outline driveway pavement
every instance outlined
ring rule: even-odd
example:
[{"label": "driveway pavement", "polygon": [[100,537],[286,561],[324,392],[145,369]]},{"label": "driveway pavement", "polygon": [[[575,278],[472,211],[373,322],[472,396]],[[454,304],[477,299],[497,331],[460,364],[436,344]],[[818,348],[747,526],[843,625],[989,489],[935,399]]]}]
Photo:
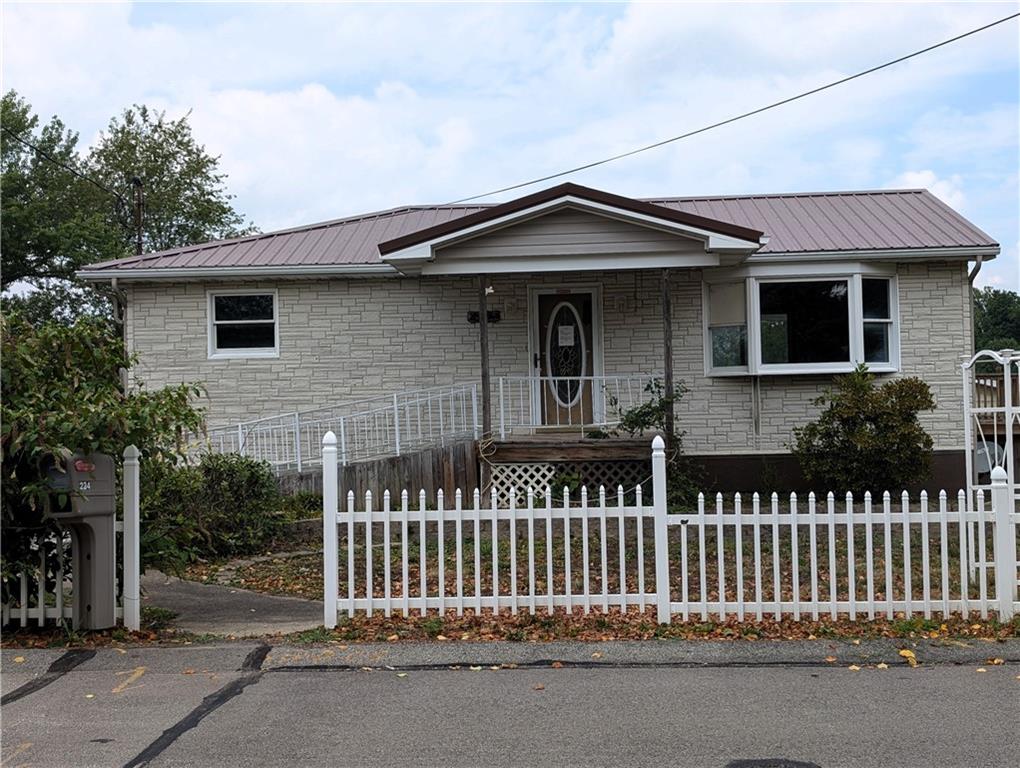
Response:
[{"label": "driveway pavement", "polygon": [[143,605],[169,609],[178,615],[173,621],[175,627],[197,634],[210,634],[239,637],[253,637],[297,632],[321,626],[323,622],[323,606],[321,602],[292,597],[276,596],[230,587],[182,580],[153,570],[142,575]]},{"label": "driveway pavement", "polygon": [[663,642],[637,643],[471,644],[467,643],[387,644],[271,647],[250,641],[208,646],[61,651],[3,651],[3,766],[529,766],[669,765],[738,768],[805,768],[809,766],[1015,766],[1020,694],[1020,641],[962,646],[920,643],[913,647],[921,666],[908,668],[893,642],[831,643]]}]

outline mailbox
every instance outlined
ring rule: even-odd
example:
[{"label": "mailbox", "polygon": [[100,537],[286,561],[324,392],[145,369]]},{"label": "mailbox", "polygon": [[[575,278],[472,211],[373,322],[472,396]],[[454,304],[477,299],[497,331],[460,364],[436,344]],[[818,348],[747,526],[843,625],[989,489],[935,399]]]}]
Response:
[{"label": "mailbox", "polygon": [[115,555],[116,479],[113,458],[105,454],[75,454],[65,452],[57,457],[50,457],[44,466],[51,495],[51,516],[59,521],[60,526],[70,532],[72,541],[73,609],[73,625],[75,629],[104,629],[115,625]]}]

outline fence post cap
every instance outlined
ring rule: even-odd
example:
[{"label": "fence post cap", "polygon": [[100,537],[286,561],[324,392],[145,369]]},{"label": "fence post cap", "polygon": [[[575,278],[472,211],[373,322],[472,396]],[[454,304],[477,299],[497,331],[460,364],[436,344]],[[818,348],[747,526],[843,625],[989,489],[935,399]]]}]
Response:
[{"label": "fence post cap", "polygon": [[664,452],[665,448],[665,443],[662,437],[658,435],[653,438],[652,444],[652,448],[654,452]]},{"label": "fence post cap", "polygon": [[136,459],[140,457],[140,452],[138,448],[133,445],[129,445],[124,449],[123,456],[126,459]]},{"label": "fence post cap", "polygon": [[1006,470],[1001,466],[995,466],[990,473],[991,480],[993,484],[1006,484],[1008,481],[1008,476]]},{"label": "fence post cap", "polygon": [[327,431],[323,438],[323,446],[336,446],[337,442],[336,435],[331,431]]}]

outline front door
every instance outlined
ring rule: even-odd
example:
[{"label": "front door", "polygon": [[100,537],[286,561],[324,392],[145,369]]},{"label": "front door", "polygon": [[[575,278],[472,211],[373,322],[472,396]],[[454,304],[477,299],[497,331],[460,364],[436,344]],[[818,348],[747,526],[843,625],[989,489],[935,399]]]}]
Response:
[{"label": "front door", "polygon": [[540,292],[537,297],[536,353],[534,363],[538,376],[536,399],[541,411],[543,425],[550,426],[580,426],[592,424],[595,409],[593,379],[596,362],[594,323],[594,291],[560,289],[555,292]]}]

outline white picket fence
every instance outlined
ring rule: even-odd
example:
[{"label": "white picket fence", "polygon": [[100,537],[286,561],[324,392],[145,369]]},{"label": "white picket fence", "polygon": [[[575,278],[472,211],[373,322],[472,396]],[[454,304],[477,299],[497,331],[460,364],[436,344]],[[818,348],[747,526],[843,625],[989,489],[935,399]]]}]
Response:
[{"label": "white picket fence", "polygon": [[[137,631],[140,627],[140,470],[139,452],[133,445],[124,450],[123,494],[122,519],[115,522],[113,553],[121,559],[123,588],[118,580],[114,587],[115,615],[128,630]],[[69,575],[58,569],[53,590],[48,590],[44,576],[47,569],[47,558],[58,555],[70,549],[70,534],[64,532],[59,539],[50,538],[36,542],[34,546],[39,558],[39,564],[31,581],[36,581],[36,589],[29,591],[29,573],[23,572],[18,574],[19,589],[13,600],[0,606],[4,627],[13,620],[21,628],[34,624],[41,627],[49,622],[56,623],[72,619],[72,597],[74,585],[69,580]]]},{"label": "white picket fence", "polygon": [[[1005,622],[1017,612],[1017,513],[1004,474],[998,471],[988,507],[982,492],[971,510],[962,490],[953,504],[943,491],[934,502],[926,495],[855,499],[851,495],[797,498],[716,496],[713,509],[701,495],[696,512],[667,511],[665,455],[660,437],[652,445],[653,499],[646,503],[637,487],[633,504],[626,504],[623,487],[610,494],[601,488],[592,500],[583,488],[575,501],[566,489],[554,500],[550,488],[498,508],[494,494],[486,506],[477,490],[467,498],[458,491],[451,506],[440,492],[431,508],[422,492],[414,499],[402,492],[398,503],[386,492],[378,505],[369,492],[359,508],[352,491],[340,509],[336,471],[324,471],[324,623],[333,628],[341,611],[349,616],[358,611],[391,613],[500,610],[525,611],[655,607],[659,623],[669,623],[673,617],[763,618],[884,617],[978,612],[984,619],[993,611]],[[337,467],[336,439],[329,433],[322,444],[325,467]]]}]

